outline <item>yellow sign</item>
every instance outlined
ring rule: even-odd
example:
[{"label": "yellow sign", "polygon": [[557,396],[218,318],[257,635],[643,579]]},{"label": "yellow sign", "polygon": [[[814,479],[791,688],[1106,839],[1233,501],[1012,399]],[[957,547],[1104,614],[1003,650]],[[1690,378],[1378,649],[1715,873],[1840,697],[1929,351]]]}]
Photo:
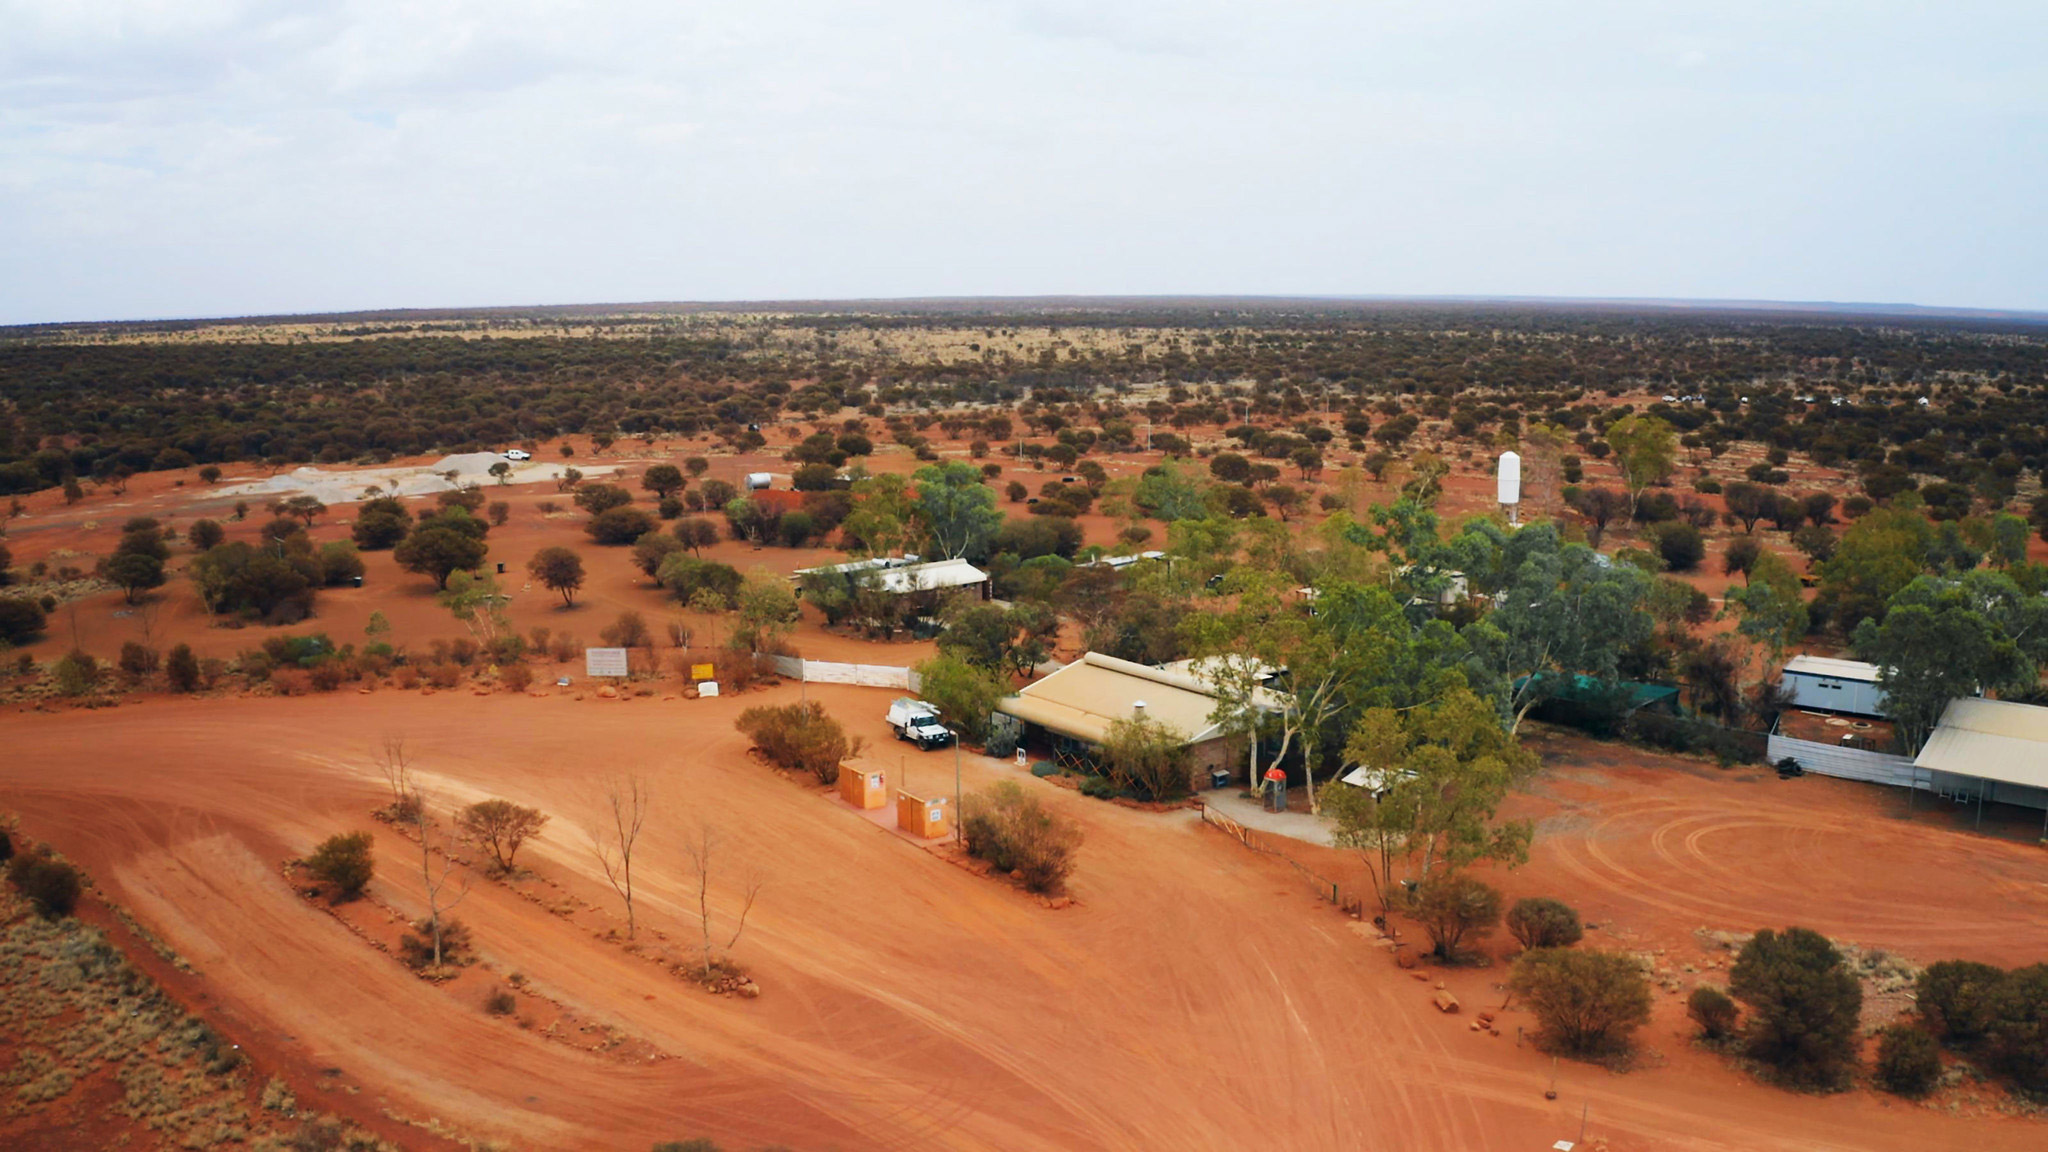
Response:
[{"label": "yellow sign", "polygon": [[691,666],[691,680],[696,681],[703,681],[715,679],[714,666],[708,663],[704,664],[695,664]]}]

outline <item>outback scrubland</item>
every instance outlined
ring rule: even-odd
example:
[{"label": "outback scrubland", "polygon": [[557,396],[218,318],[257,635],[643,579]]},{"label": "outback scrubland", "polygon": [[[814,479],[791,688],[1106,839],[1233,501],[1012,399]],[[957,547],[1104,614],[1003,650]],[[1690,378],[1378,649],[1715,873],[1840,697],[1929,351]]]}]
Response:
[{"label": "outback scrubland", "polygon": [[[1910,753],[1955,693],[2042,702],[2048,592],[2048,334],[2022,324],[1789,315],[1216,301],[1023,308],[494,311],[49,327],[1,332],[0,811],[12,813],[0,1134],[49,1147],[643,1147],[702,1139],[728,1148],[1521,1147],[1576,1135],[1606,1149],[2038,1147],[2048,996],[2038,812],[1994,811],[1985,826],[1877,786],[1777,776],[1760,762],[1790,652],[1848,654],[1886,666],[1893,714],[1868,740]],[[1135,719],[1092,755],[1030,770],[983,752],[990,703],[1085,650],[1146,663],[1209,659],[1222,722],[1285,772],[1294,814],[1266,817],[1232,785],[1193,806],[1177,737]],[[788,681],[776,655],[912,668],[964,740],[965,843],[920,843],[835,798],[840,765],[886,770],[892,788],[950,796],[955,755],[901,750],[881,718],[892,691]],[[990,574],[994,598],[883,594],[869,577],[796,570],[897,553],[966,558]],[[1626,693],[1573,681],[1673,685],[1680,715],[1631,714]],[[1494,460],[1511,448],[1523,461],[1517,525],[1495,504]],[[628,648],[629,678],[589,682],[583,647]],[[1331,781],[1359,763],[1385,772],[1379,795]]]}]

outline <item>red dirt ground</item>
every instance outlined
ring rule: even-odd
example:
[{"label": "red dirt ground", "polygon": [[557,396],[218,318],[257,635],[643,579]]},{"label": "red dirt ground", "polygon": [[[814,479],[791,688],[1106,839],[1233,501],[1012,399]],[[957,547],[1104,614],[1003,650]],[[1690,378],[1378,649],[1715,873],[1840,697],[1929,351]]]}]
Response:
[{"label": "red dirt ground", "polygon": [[[149,702],[96,712],[8,715],[0,798],[197,967],[208,1011],[229,1035],[295,1067],[295,1083],[338,1067],[380,1106],[528,1148],[628,1148],[695,1135],[809,1148],[1528,1150],[1577,1134],[1581,1106],[1610,1150],[2040,1148],[2048,1127],[1974,1106],[1958,1114],[1859,1092],[1818,1099],[1764,1087],[1684,1040],[1674,996],[1663,996],[1639,1070],[1623,1075],[1567,1062],[1548,1102],[1549,1059],[1466,1027],[1471,1009],[1496,1003],[1500,966],[1444,974],[1469,1011],[1449,1018],[1280,860],[1247,852],[1188,813],[1141,813],[1034,786],[1088,829],[1071,907],[1060,911],[946,863],[752,761],[730,723],[740,706],[796,693],[790,686],[737,699],[607,701],[457,693]],[[1532,864],[1501,879],[1511,894],[1557,894],[1602,925],[1595,942],[1704,958],[1691,932],[1796,922],[1924,960],[1956,955],[2020,964],[2048,946],[2048,858],[2038,849],[1895,817],[1886,792],[1669,761],[1607,746],[1543,739],[1551,769],[1518,807],[1545,823]],[[729,910],[739,868],[759,865],[770,877],[738,953],[766,990],[757,1002],[709,996],[501,886],[479,885],[460,908],[488,964],[520,972],[583,1017],[611,1024],[670,1057],[634,1067],[533,1035],[411,975],[291,890],[279,864],[335,830],[369,828],[377,834],[379,900],[415,910],[422,900],[397,834],[366,819],[382,792],[369,758],[381,734],[402,732],[439,806],[493,793],[546,808],[555,819],[520,858],[548,881],[618,916],[586,846],[604,777],[645,773],[658,794],[639,873],[643,924],[688,939],[696,904],[680,845],[693,820],[713,819],[729,838],[731,870],[713,897]],[[950,790],[953,757],[884,743],[885,691],[813,686],[810,693],[910,772],[913,790]],[[969,756],[968,787],[1011,771]],[[1303,848],[1334,869],[1342,854]]]}]

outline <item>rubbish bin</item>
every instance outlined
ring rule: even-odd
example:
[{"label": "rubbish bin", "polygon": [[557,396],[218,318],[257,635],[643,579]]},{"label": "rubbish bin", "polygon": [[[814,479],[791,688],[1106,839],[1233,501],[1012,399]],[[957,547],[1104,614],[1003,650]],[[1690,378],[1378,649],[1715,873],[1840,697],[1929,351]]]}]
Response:
[{"label": "rubbish bin", "polygon": [[499,562],[496,566],[496,570],[498,574],[504,574],[506,570],[504,562]]},{"label": "rubbish bin", "polygon": [[1228,770],[1218,769],[1211,771],[1209,780],[1211,789],[1220,789],[1225,788],[1231,783],[1231,774]]},{"label": "rubbish bin", "polygon": [[356,575],[351,578],[352,587],[359,588],[363,587],[364,577],[360,575]]}]

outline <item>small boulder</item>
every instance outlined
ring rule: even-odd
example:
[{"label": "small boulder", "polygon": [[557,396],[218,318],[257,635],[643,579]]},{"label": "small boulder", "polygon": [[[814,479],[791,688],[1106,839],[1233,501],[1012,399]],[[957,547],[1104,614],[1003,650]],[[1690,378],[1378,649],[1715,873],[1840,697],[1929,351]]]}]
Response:
[{"label": "small boulder", "polygon": [[1433,995],[1432,1002],[1439,1011],[1448,1014],[1456,1014],[1459,1010],[1459,1002],[1453,994],[1444,988],[1438,988]]}]

